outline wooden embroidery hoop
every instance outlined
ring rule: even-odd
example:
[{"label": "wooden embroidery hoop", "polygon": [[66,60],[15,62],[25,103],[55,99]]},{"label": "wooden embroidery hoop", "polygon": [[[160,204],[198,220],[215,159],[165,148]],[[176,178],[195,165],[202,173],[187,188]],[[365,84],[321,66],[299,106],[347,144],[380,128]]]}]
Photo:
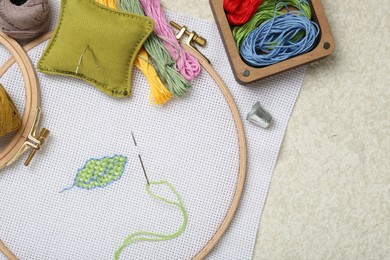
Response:
[{"label": "wooden embroidery hoop", "polygon": [[[202,38],[194,32],[188,32],[184,25],[181,30],[180,38],[184,36],[184,32],[190,36],[182,47],[187,51],[197,57],[203,68],[207,71],[217,84],[227,102],[232,114],[233,119],[236,127],[239,145],[239,169],[237,179],[236,189],[229,209],[226,214],[225,217],[220,226],[213,236],[200,252],[197,253],[192,259],[197,260],[204,259],[216,245],[226,231],[230,224],[238,207],[241,197],[243,191],[246,174],[247,164],[247,149],[245,133],[239,112],[232,95],[222,79],[210,64],[206,57],[203,56],[196,48],[194,44],[197,43],[196,39]],[[24,51],[28,51],[47,40],[52,36],[53,32],[50,32],[24,46]],[[15,61],[14,59],[10,58],[0,69],[0,77],[10,68]]]},{"label": "wooden embroidery hoop", "polygon": [[[4,45],[7,50],[11,53],[13,61],[11,65],[16,61],[22,74],[24,80],[26,101],[24,107],[24,112],[22,120],[22,126],[11,139],[11,140],[4,150],[0,152],[0,169],[10,165],[22,155],[26,151],[31,147],[33,149],[25,164],[27,166],[35,154],[36,151],[40,149],[42,144],[49,133],[49,130],[43,128],[39,136],[35,135],[39,124],[41,112],[40,105],[40,94],[38,81],[32,64],[26,53],[17,42],[0,31],[0,44]],[[9,66],[7,69],[1,69],[1,76],[8,70]]]}]

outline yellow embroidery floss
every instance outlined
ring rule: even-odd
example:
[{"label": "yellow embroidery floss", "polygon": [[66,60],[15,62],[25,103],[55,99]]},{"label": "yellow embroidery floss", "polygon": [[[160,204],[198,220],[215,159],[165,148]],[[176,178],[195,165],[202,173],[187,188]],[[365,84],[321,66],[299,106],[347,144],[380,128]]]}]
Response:
[{"label": "yellow embroidery floss", "polygon": [[[158,76],[144,48],[139,51],[136,61],[135,59],[135,64],[144,74],[150,85],[150,89],[149,102],[153,104],[157,104],[161,105],[165,103],[172,98],[172,94],[165,86],[161,80]],[[146,72],[149,75],[145,75]]]},{"label": "yellow embroidery floss", "polygon": [[[150,90],[149,101],[150,103],[155,104],[161,105],[165,103],[170,100],[173,96],[172,94],[166,87],[159,77],[147,53],[144,48],[141,48],[135,60],[135,64],[140,70],[144,75],[148,82],[150,86]],[[96,0],[97,2],[113,9],[118,9],[114,0]]]},{"label": "yellow embroidery floss", "polygon": [[116,5],[113,1],[107,0],[96,0],[97,2],[101,4],[111,8],[116,9]]},{"label": "yellow embroidery floss", "polygon": [[22,121],[20,117],[16,107],[8,94],[2,85],[0,83],[0,137],[2,137],[9,133],[10,133],[20,128]]}]

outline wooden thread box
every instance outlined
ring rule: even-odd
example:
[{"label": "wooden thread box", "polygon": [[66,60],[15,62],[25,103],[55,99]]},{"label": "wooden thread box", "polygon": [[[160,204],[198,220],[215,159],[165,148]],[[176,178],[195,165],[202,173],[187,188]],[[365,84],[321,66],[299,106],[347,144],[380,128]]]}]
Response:
[{"label": "wooden thread box", "polygon": [[244,85],[269,76],[306,64],[323,58],[331,54],[335,49],[335,45],[333,37],[320,0],[314,0],[308,1],[311,7],[312,15],[312,20],[317,23],[320,29],[320,33],[318,37],[317,45],[312,50],[308,52],[271,65],[259,68],[253,67],[244,62],[240,55],[235,43],[232,33],[232,28],[227,19],[223,6],[223,0],[210,0],[210,5],[220,33],[229,61],[237,82]]}]

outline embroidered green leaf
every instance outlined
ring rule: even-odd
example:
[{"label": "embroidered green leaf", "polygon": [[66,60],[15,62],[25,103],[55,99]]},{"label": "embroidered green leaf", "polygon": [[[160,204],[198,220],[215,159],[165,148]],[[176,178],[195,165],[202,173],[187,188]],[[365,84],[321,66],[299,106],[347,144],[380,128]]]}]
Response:
[{"label": "embroidered green leaf", "polygon": [[99,159],[91,159],[86,162],[83,168],[79,169],[74,179],[74,182],[72,186],[68,188],[66,188],[61,192],[72,189],[75,186],[83,189],[87,189],[102,188],[108,185],[112,182],[120,179],[124,171],[125,166],[127,162],[127,157],[120,155],[116,155],[112,157],[106,157]]}]

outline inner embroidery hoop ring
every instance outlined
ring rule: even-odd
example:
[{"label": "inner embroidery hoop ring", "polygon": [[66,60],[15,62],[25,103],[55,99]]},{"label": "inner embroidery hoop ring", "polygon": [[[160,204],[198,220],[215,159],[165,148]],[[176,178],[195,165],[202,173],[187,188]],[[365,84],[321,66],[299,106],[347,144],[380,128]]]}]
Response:
[{"label": "inner embroidery hoop ring", "polygon": [[[0,152],[0,169],[12,163],[15,156],[22,147],[27,139],[30,132],[33,128],[35,121],[35,116],[40,106],[40,94],[38,82],[33,66],[29,58],[23,49],[17,42],[0,31],[0,44],[4,45],[7,50],[12,54],[13,58],[11,65],[16,61],[22,74],[24,80],[26,100],[24,107],[24,112],[22,120],[22,126],[11,139],[11,140],[4,150]],[[0,69],[0,77],[9,69],[4,67]]]},{"label": "inner embroidery hoop ring", "polygon": [[[202,66],[210,75],[214,80],[222,93],[231,111],[237,133],[239,145],[239,167],[236,188],[230,207],[225,216],[225,217],[220,226],[213,236],[200,252],[197,253],[192,259],[197,260],[204,259],[216,245],[226,231],[232,221],[240,201],[244,186],[247,166],[247,148],[245,132],[237,106],[228,88],[225,84],[222,79],[206,59],[194,51],[187,45],[183,45],[184,49],[189,52],[197,58]],[[26,52],[47,40],[52,36],[53,32],[48,32],[48,33],[28,44],[23,48]],[[11,57],[0,69],[0,77],[4,74],[15,61]]]}]

